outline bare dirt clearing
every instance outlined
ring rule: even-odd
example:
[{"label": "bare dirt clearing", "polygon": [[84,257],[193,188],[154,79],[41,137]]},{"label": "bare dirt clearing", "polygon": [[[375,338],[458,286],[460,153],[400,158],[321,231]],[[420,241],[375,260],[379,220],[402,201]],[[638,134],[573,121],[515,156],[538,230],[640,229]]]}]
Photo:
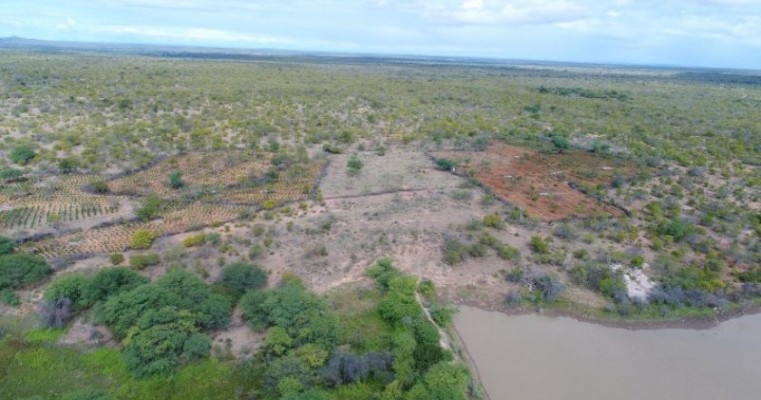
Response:
[{"label": "bare dirt clearing", "polygon": [[547,221],[559,220],[574,216],[584,217],[602,213],[613,216],[623,216],[622,210],[599,201],[572,187],[569,181],[593,186],[600,184],[609,185],[615,176],[630,176],[635,170],[635,165],[624,161],[575,151],[559,154],[545,154],[503,144],[494,144],[485,151],[438,151],[432,153],[434,157],[453,160],[459,165],[454,171],[459,174],[471,175],[502,199],[524,208],[532,215]]}]

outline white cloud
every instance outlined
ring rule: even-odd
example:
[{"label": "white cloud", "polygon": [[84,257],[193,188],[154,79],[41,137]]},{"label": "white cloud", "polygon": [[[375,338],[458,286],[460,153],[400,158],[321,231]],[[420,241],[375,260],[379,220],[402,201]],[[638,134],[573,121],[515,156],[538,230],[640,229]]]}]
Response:
[{"label": "white cloud", "polygon": [[588,14],[586,8],[572,1],[566,0],[521,0],[508,2],[491,0],[469,0],[457,6],[451,4],[433,8],[432,13],[436,18],[440,18],[441,22],[470,25],[518,25],[547,24],[580,20]]},{"label": "white cloud", "polygon": [[248,44],[283,45],[293,42],[288,38],[231,31],[214,29],[194,28],[174,28],[143,26],[109,25],[92,27],[91,30],[98,32],[121,35],[137,36],[155,39],[165,39],[191,41],[195,40],[209,42],[216,42],[231,43],[240,42]]}]

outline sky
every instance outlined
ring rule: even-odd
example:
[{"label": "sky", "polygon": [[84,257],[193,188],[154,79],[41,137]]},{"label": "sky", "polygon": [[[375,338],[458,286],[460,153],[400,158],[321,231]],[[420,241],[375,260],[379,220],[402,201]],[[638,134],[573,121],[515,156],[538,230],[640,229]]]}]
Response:
[{"label": "sky", "polygon": [[551,61],[739,68],[761,70],[761,0],[441,0],[437,1],[403,0],[117,0],[0,0],[0,37],[17,36],[34,39],[123,43],[168,44],[218,47],[283,49],[334,52],[458,56]]}]

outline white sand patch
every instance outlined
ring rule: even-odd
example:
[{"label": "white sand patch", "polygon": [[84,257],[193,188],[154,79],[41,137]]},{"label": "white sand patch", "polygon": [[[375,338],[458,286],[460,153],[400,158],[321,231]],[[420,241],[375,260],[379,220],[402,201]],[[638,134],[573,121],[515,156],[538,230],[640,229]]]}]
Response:
[{"label": "white sand patch", "polygon": [[645,272],[646,269],[649,269],[649,265],[645,263],[642,268],[632,268],[619,263],[610,265],[612,270],[616,271],[623,268],[624,276],[624,280],[626,284],[628,296],[633,299],[646,300],[650,292],[657,284],[649,278]]}]

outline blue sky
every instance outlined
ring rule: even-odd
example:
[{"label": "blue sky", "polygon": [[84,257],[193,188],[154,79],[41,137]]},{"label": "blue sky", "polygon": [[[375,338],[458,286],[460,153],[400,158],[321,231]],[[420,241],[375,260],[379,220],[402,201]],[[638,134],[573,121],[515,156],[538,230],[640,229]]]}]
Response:
[{"label": "blue sky", "polygon": [[433,1],[411,0],[365,0],[345,1],[323,0],[272,0],[256,1],[234,0],[0,0],[0,37],[14,35],[38,39],[165,44],[399,54],[473,56],[539,60],[723,67],[761,69],[761,0],[447,0]]}]

